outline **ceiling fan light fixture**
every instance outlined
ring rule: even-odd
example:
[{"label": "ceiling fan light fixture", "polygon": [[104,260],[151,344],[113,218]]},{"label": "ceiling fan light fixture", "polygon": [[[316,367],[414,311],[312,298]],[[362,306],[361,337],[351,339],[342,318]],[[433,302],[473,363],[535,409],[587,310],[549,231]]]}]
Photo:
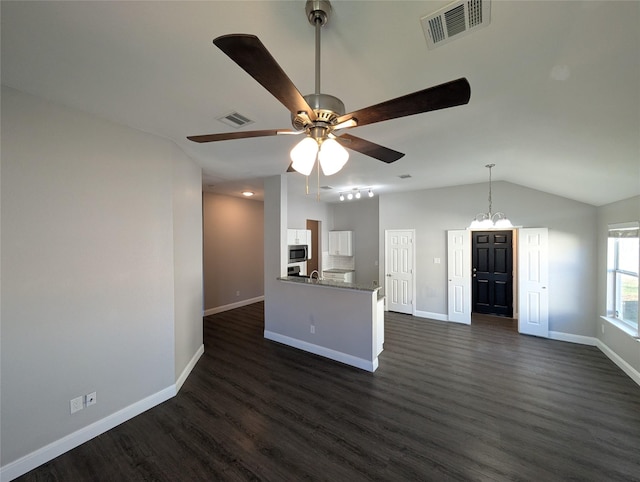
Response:
[{"label": "ceiling fan light fixture", "polygon": [[317,141],[310,137],[305,137],[291,150],[290,155],[293,169],[306,176],[310,175],[313,169],[318,152],[319,147]]},{"label": "ceiling fan light fixture", "polygon": [[344,201],[345,199],[345,197],[343,193],[340,193],[339,198],[340,201]]},{"label": "ceiling fan light fixture", "polygon": [[318,154],[318,158],[324,174],[326,176],[334,174],[341,170],[346,163],[349,157],[349,152],[335,140],[330,138],[323,141]]},{"label": "ceiling fan light fixture", "polygon": [[374,197],[374,193],[373,193],[372,189],[369,189],[368,191],[368,195],[370,198]]}]

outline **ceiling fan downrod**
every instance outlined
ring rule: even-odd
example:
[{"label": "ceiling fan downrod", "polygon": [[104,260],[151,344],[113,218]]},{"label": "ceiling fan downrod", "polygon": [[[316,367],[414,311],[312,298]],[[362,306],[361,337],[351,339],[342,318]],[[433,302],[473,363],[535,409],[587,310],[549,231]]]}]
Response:
[{"label": "ceiling fan downrod", "polygon": [[316,121],[311,122],[306,114],[300,112],[296,115],[292,115],[292,122],[295,130],[306,130],[309,135],[320,142],[327,137],[331,130],[330,126],[334,125],[337,118],[345,113],[345,107],[341,100],[336,97],[321,92],[321,29],[328,21],[333,8],[328,0],[307,0],[305,9],[309,23],[315,27],[315,93],[303,96],[316,115]]},{"label": "ceiling fan downrod", "polygon": [[315,94],[318,95],[321,93],[320,82],[321,44],[321,29],[328,21],[332,8],[330,2],[327,0],[307,0],[305,7],[305,10],[309,21],[315,28]]}]

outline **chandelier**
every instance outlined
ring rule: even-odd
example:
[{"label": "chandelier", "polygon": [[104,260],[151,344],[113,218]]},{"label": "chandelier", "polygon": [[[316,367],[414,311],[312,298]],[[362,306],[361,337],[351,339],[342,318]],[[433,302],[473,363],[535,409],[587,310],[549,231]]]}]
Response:
[{"label": "chandelier", "polygon": [[492,183],[491,170],[496,164],[488,164],[484,166],[489,169],[489,197],[488,195],[489,207],[488,212],[477,214],[469,226],[470,229],[495,229],[512,228],[513,226],[511,222],[503,212],[492,213]]}]

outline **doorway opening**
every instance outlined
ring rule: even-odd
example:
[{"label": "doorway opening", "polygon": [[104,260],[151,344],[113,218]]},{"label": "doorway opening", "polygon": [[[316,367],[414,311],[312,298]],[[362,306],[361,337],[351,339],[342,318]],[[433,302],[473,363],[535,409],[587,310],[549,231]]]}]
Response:
[{"label": "doorway opening", "polygon": [[472,238],[472,321],[486,322],[488,321],[499,322],[498,317],[514,320],[514,301],[515,297],[514,274],[514,232],[510,230],[498,231],[492,230],[490,231],[472,231]]}]

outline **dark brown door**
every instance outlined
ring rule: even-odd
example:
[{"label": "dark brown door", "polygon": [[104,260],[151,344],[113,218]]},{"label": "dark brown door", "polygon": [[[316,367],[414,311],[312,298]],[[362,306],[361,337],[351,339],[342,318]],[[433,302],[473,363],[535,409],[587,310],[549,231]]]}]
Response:
[{"label": "dark brown door", "polygon": [[310,252],[311,258],[307,262],[307,274],[309,274],[315,270],[319,270],[320,263],[319,260],[319,252],[320,254],[319,245],[319,221],[306,219],[306,229],[311,231],[311,254]]},{"label": "dark brown door", "polygon": [[512,231],[474,231],[472,235],[472,311],[478,313],[489,314],[509,317],[513,317],[513,280],[512,269],[513,265],[512,238]]}]

